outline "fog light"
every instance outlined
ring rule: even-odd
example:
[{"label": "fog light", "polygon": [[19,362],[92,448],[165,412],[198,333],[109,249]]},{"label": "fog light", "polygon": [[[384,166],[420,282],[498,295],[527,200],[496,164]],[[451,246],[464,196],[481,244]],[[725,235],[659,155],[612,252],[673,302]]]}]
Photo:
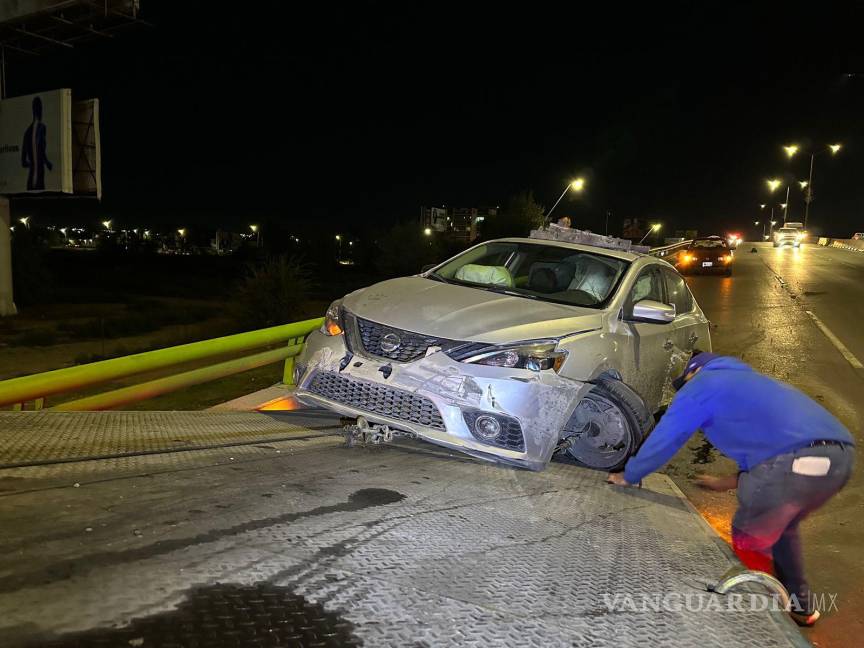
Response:
[{"label": "fog light", "polygon": [[484,439],[493,439],[497,438],[501,431],[501,426],[498,420],[492,416],[480,415],[475,421],[474,426],[476,434]]}]

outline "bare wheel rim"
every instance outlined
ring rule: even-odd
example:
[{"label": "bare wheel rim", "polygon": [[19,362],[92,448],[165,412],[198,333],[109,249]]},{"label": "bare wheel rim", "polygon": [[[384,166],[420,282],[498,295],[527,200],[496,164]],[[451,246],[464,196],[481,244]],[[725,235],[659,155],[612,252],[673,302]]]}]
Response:
[{"label": "bare wheel rim", "polygon": [[608,398],[593,391],[585,396],[579,404],[568,422],[564,432],[565,437],[575,437],[573,445],[568,449],[568,454],[586,466],[609,469],[619,465],[630,455],[633,443],[633,435],[630,422],[618,405]]}]

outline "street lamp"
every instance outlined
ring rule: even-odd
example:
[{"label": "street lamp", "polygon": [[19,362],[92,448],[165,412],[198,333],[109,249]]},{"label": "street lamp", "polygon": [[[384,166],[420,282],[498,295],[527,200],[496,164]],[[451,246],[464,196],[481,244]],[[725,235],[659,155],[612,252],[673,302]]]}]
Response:
[{"label": "street lamp", "polygon": [[771,192],[773,193],[782,183],[782,181],[777,179],[770,179],[766,181],[770,191]]},{"label": "street lamp", "polygon": [[[812,193],[813,171],[816,153],[815,151],[811,153],[810,169],[808,181],[806,186],[808,187],[805,196],[805,204],[804,227],[806,231],[809,215],[809,207],[813,198]],[[842,148],[842,143],[828,144],[828,150],[830,150],[832,156],[836,155]],[[806,188],[802,184],[802,189]]]},{"label": "street lamp", "polygon": [[256,247],[260,247],[261,238],[260,229],[257,224],[250,224],[249,227],[253,234],[256,234]]},{"label": "street lamp", "polygon": [[798,183],[801,189],[804,190],[809,184],[809,182],[807,181],[799,181]]},{"label": "street lamp", "polygon": [[659,231],[661,227],[661,223],[652,224],[645,236],[640,240],[639,244],[640,246],[651,233]]},{"label": "street lamp", "polygon": [[794,144],[790,145],[782,146],[787,155],[791,159],[799,150],[799,146]]},{"label": "street lamp", "polygon": [[181,237],[185,237],[186,233],[186,229],[185,228],[181,228],[177,230],[177,232],[180,236]]},{"label": "street lamp", "polygon": [[427,236],[431,236],[432,234],[432,229],[428,227],[427,226],[424,230],[424,235]]},{"label": "street lamp", "polygon": [[107,221],[103,221],[102,224],[106,229],[110,231],[112,222],[111,220],[105,220]]},{"label": "street lamp", "polygon": [[547,223],[549,221],[551,214],[566,194],[567,192],[571,190],[577,193],[580,193],[584,190],[585,182],[584,178],[579,177],[567,184],[564,190],[547,214]]},{"label": "street lamp", "polygon": [[30,217],[29,216],[25,217],[19,218],[19,222],[29,229],[29,223]]}]

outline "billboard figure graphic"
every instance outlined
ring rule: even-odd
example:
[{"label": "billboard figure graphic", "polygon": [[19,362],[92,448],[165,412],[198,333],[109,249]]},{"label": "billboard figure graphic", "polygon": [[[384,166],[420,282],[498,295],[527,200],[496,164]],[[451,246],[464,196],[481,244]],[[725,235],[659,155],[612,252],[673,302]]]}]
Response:
[{"label": "billboard figure graphic", "polygon": [[47,144],[47,130],[45,125],[42,121],[42,114],[43,110],[41,98],[37,96],[32,100],[33,123],[25,130],[22,147],[22,166],[29,169],[27,184],[27,190],[45,190],[45,169],[52,171],[54,166],[47,158],[46,152]]}]

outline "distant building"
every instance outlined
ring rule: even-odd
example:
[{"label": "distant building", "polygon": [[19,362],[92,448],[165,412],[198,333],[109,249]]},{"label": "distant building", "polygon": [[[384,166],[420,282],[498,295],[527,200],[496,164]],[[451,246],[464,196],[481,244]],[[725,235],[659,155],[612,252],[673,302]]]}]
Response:
[{"label": "distant building", "polygon": [[478,237],[478,223],[482,223],[488,218],[494,218],[498,212],[498,208],[482,207],[442,207],[421,207],[421,226],[432,230],[450,239],[471,242]]}]

